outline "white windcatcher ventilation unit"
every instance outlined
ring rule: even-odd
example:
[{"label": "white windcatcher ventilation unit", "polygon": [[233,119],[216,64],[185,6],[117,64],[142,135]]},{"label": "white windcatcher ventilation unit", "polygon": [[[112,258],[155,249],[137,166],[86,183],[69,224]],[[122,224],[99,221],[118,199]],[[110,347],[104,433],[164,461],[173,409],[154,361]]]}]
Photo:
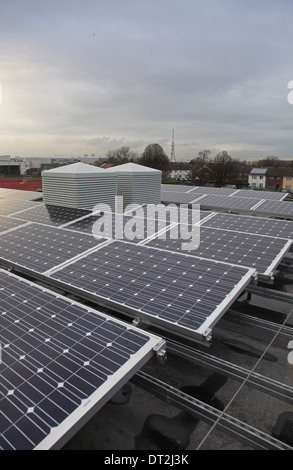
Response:
[{"label": "white windcatcher ventilation unit", "polygon": [[87,164],[81,163],[76,163],[57,168],[46,170],[42,172],[43,198],[45,204],[77,208],[91,210],[98,204],[108,204],[113,211],[115,210],[115,198],[117,190],[117,175],[114,171],[108,172],[104,169]]},{"label": "white windcatcher ventilation unit", "polygon": [[105,170],[109,173],[113,172],[117,173],[117,196],[123,196],[123,202],[124,208],[129,204],[161,204],[161,185],[162,171],[133,163],[127,163]]}]

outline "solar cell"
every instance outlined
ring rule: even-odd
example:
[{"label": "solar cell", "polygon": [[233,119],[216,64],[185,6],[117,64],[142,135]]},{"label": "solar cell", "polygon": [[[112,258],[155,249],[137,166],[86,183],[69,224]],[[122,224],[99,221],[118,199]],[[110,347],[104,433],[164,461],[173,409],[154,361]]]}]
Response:
[{"label": "solar cell", "polygon": [[262,200],[282,200],[288,195],[285,193],[275,192],[269,191],[249,190],[239,190],[235,193],[233,197],[241,197],[257,199]]},{"label": "solar cell", "polygon": [[0,259],[3,265],[13,266],[38,273],[42,273],[89,250],[94,248],[105,241],[104,239],[98,240],[86,234],[79,234],[56,228],[30,223],[28,225],[0,235]]},{"label": "solar cell", "polygon": [[185,193],[195,188],[187,185],[177,184],[162,184],[161,189],[163,191],[168,191]]},{"label": "solar cell", "polygon": [[39,192],[22,190],[10,190],[9,193],[4,194],[3,197],[9,199],[13,199],[31,201],[42,199],[43,195]]},{"label": "solar cell", "polygon": [[194,188],[194,192],[197,193],[209,195],[225,196],[229,196],[235,193],[236,190],[235,189],[227,188],[209,187],[205,186],[197,186],[195,187]]},{"label": "solar cell", "polygon": [[15,228],[26,224],[26,222],[21,221],[7,217],[3,216],[0,216],[0,234],[6,232]]},{"label": "solar cell", "polygon": [[254,270],[244,268],[163,251],[144,246],[115,241],[108,247],[103,247],[96,252],[88,255],[67,266],[47,274],[51,282],[55,280],[56,284],[91,299],[100,304],[107,305],[136,317],[145,317],[154,324],[173,331],[178,334],[199,340],[205,339],[209,330],[240,293],[251,279]]},{"label": "solar cell", "polygon": [[[284,199],[287,194],[269,191],[249,190],[238,190],[227,188],[221,188],[201,186],[196,186],[192,187],[188,186],[180,186],[180,189],[176,188],[175,184],[173,189],[170,185],[162,185],[161,198],[163,202],[186,203],[191,203],[196,199],[201,198],[202,202],[216,207],[231,208],[242,208],[249,209],[261,201],[265,200],[280,201]],[[246,201],[241,202],[234,199],[251,199],[254,203],[250,207],[250,202]],[[224,199],[228,197],[230,198],[228,200]],[[207,196],[204,200],[203,196]]]},{"label": "solar cell", "polygon": [[[244,266],[256,269],[258,273],[266,276],[270,276],[273,270],[291,246],[291,241],[247,233],[242,233],[235,231],[228,231],[215,228],[205,227],[201,226],[200,233],[197,234],[200,242],[198,248],[190,251],[184,251],[184,253],[188,253],[198,257],[230,263],[235,265]],[[156,238],[146,243],[150,246],[175,252],[182,252],[182,239],[179,238],[173,239],[168,238],[168,232],[166,232],[166,240]]]},{"label": "solar cell", "polygon": [[1,199],[0,202],[0,215],[12,215],[12,214],[20,212],[33,207],[35,207],[40,203],[30,201],[26,201],[15,199],[17,200],[11,199]]},{"label": "solar cell", "polygon": [[36,206],[18,214],[15,217],[21,220],[29,221],[49,225],[56,226],[60,226],[67,223],[85,216],[91,214],[91,211],[80,209],[58,206],[40,204]]},{"label": "solar cell", "polygon": [[167,203],[187,204],[192,202],[193,200],[203,196],[202,193],[190,192],[185,193],[172,191],[168,191],[162,190],[161,193],[161,198],[162,202]]},{"label": "solar cell", "polygon": [[[237,210],[244,211],[250,211],[254,206],[260,202],[259,199],[248,198],[238,197],[234,197],[215,195],[208,195],[198,200],[198,204],[200,204],[202,208],[204,207],[208,209],[218,208],[223,209]],[[197,200],[192,201],[197,203]]]},{"label": "solar cell", "polygon": [[13,191],[13,190],[6,188],[0,188],[0,196],[3,197],[7,195]]},{"label": "solar cell", "polygon": [[203,221],[201,225],[228,230],[258,234],[280,238],[289,239],[293,239],[293,221],[279,220],[269,218],[250,216],[232,214],[214,213],[213,216],[208,219]]},{"label": "solar cell", "polygon": [[288,201],[262,201],[262,202],[255,210],[259,213],[269,214],[271,215],[288,217],[292,218],[293,214],[293,203],[292,203]]},{"label": "solar cell", "polygon": [[97,234],[101,233],[103,237],[114,239],[126,240],[133,243],[138,243],[162,230],[166,229],[170,223],[170,217],[167,213],[164,219],[162,213],[162,218],[161,220],[158,212],[154,213],[154,217],[147,217],[147,213],[146,208],[139,208],[139,214],[127,215],[116,213],[103,213],[100,215],[92,215],[71,223],[66,226],[66,229],[92,234]]},{"label": "solar cell", "polygon": [[0,364],[0,450],[25,450],[58,448],[88,419],[112,397],[117,391],[154,353],[155,349],[162,349],[165,345],[161,339],[154,335],[143,332],[127,324],[109,317],[102,313],[67,299],[0,269],[0,340],[2,348],[2,360]]}]

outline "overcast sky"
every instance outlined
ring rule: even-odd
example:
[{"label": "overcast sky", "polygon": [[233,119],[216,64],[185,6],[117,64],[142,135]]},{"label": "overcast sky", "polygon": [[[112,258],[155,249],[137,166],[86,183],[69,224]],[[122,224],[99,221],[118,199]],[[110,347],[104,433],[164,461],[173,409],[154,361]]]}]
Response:
[{"label": "overcast sky", "polygon": [[293,105],[288,104],[288,84],[293,78],[293,0],[23,0],[0,0],[0,80],[2,91],[2,101],[0,105],[0,155],[23,156],[79,156],[85,153],[103,156],[108,151],[126,144],[140,154],[149,143],[160,143],[167,154],[171,155],[172,129],[175,129],[176,160],[191,159],[202,149],[211,149],[213,156],[224,149],[234,158],[245,159],[260,158],[271,155],[293,159]]}]

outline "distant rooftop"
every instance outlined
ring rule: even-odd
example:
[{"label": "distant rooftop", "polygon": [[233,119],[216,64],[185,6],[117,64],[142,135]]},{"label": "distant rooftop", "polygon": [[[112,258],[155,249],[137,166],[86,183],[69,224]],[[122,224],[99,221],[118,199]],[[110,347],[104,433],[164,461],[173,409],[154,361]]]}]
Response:
[{"label": "distant rooftop", "polygon": [[267,173],[268,169],[269,168],[253,168],[250,172],[250,174],[265,175]]}]

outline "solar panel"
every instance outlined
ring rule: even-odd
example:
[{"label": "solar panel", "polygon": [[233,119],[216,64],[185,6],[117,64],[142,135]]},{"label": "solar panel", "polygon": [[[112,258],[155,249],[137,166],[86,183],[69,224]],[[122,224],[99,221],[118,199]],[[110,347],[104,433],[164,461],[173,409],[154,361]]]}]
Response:
[{"label": "solar panel", "polygon": [[258,234],[280,238],[289,239],[293,239],[293,221],[279,220],[268,218],[231,214],[215,213],[208,219],[203,221],[201,225],[216,228]]},{"label": "solar panel", "polygon": [[0,216],[0,234],[11,230],[17,227],[24,225],[26,225],[26,222],[18,220],[3,216]]},{"label": "solar panel", "polygon": [[19,200],[9,199],[1,199],[0,202],[0,215],[11,215],[30,208],[35,207],[40,203],[35,202]]},{"label": "solar panel", "polygon": [[193,200],[203,196],[202,193],[190,192],[185,193],[172,191],[168,191],[162,190],[161,193],[161,198],[162,202],[166,203],[187,204],[192,202]]},{"label": "solar panel", "polygon": [[215,187],[201,186],[197,186],[195,187],[194,188],[194,192],[197,193],[209,195],[225,196],[229,196],[235,193],[236,190],[231,188],[221,188]]},{"label": "solar panel", "polygon": [[[197,235],[199,244],[198,248],[190,251],[183,251],[183,253],[188,253],[198,257],[230,263],[235,265],[244,266],[256,269],[258,273],[266,276],[270,276],[273,270],[291,246],[291,241],[247,233],[242,233],[235,231],[230,231],[201,226],[200,231]],[[168,238],[168,232],[166,232],[166,240],[157,238],[146,243],[150,246],[175,252],[182,252],[182,244],[183,240],[179,238],[180,232],[175,240]],[[188,241],[184,240],[185,244]]]},{"label": "solar panel", "polygon": [[91,211],[81,209],[66,207],[41,204],[36,206],[18,214],[15,217],[22,220],[34,222],[49,225],[56,226],[60,226],[67,223],[85,216],[91,214]]},{"label": "solar panel", "polygon": [[90,234],[97,234],[101,233],[102,237],[124,240],[134,243],[138,243],[162,230],[166,229],[170,223],[170,217],[167,213],[165,218],[160,219],[159,213],[154,214],[154,217],[147,217],[146,208],[140,208],[139,213],[141,215],[126,215],[112,212],[110,213],[105,212],[100,215],[91,215],[71,223],[66,226],[66,230],[72,230]]},{"label": "solar panel", "polygon": [[4,188],[0,188],[0,196],[3,197],[7,195],[12,192],[14,191],[12,189]]},{"label": "solar panel", "polygon": [[58,295],[7,272],[0,270],[0,340],[2,348],[2,359],[0,366],[0,450],[24,450],[57,448],[64,444],[78,428],[104,405],[154,353],[154,349],[162,349],[165,343],[158,337],[139,330],[132,326]]},{"label": "solar panel", "polygon": [[140,246],[123,242],[116,241],[107,247],[103,247],[95,252],[71,264],[47,274],[50,282],[54,281],[57,285],[90,299],[102,305],[106,305],[135,317],[141,317],[162,328],[195,340],[206,340],[209,330],[216,322],[250,281],[254,270],[244,268],[163,251],[144,246]]},{"label": "solar panel", "polygon": [[262,201],[262,203],[255,209],[257,213],[262,213],[271,215],[288,217],[292,218],[293,214],[293,203],[292,203],[288,201]]},{"label": "solar panel", "polygon": [[36,273],[42,273],[77,256],[94,248],[106,241],[103,239],[99,240],[85,234],[79,234],[52,227],[30,223],[30,224],[10,232],[0,235],[0,258],[2,265],[18,267]]},{"label": "solar panel", "polygon": [[266,173],[268,170],[268,168],[253,168],[250,172],[250,174],[257,174],[262,175],[266,174]]},{"label": "solar panel", "polygon": [[185,193],[195,188],[187,185],[177,184],[162,184],[161,186],[161,190],[164,191],[168,191]]},{"label": "solar panel", "polygon": [[[196,199],[201,198],[202,202],[216,207],[231,208],[242,208],[249,209],[261,201],[265,200],[280,201],[285,198],[287,194],[269,191],[249,190],[238,190],[227,188],[221,188],[201,186],[196,186],[192,187],[188,186],[182,186],[176,190],[176,184],[174,188],[169,185],[162,185],[161,198],[163,202],[186,203],[191,203]],[[238,199],[251,199],[253,203],[252,205],[247,201],[238,202]],[[224,199],[228,197],[230,198],[228,200]],[[207,196],[204,200],[203,196]]]},{"label": "solar panel", "polygon": [[233,197],[241,197],[252,198],[262,200],[283,200],[287,195],[286,193],[274,192],[270,191],[250,190],[240,190],[236,193],[235,193]]},{"label": "solar panel", "polygon": [[39,192],[22,190],[12,190],[5,194],[4,193],[3,197],[9,199],[16,199],[20,200],[32,201],[42,199],[43,195]]},{"label": "solar panel", "polygon": [[248,198],[238,197],[234,197],[215,195],[207,195],[200,199],[201,200],[196,199],[192,202],[200,204],[202,208],[204,207],[208,209],[218,208],[223,209],[237,210],[244,211],[250,211],[254,206],[260,202],[259,199]]}]

